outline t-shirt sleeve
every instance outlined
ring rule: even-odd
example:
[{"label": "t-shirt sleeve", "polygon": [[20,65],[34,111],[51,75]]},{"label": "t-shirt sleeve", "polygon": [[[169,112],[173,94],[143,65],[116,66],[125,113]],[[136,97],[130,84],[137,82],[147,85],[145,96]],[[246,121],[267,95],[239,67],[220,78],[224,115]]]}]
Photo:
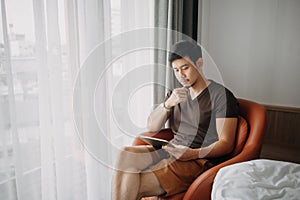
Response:
[{"label": "t-shirt sleeve", "polygon": [[225,88],[218,96],[216,100],[215,108],[215,112],[216,118],[234,118],[238,117],[238,102],[236,98],[234,96],[229,90]]}]

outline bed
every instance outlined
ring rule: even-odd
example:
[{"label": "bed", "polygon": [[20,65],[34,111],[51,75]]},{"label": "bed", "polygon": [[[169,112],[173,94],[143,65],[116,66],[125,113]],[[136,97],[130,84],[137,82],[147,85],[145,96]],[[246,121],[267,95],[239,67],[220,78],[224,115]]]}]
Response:
[{"label": "bed", "polygon": [[220,169],[215,178],[213,185],[211,196],[211,200],[263,200],[284,199],[291,200],[300,199],[300,164],[295,163],[271,160],[263,159],[258,159],[250,161],[234,164]]}]

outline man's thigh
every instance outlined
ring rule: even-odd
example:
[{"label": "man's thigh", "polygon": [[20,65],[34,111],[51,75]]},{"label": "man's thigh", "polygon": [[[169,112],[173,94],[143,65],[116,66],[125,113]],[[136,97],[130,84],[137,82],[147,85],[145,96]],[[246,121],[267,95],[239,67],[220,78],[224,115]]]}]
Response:
[{"label": "man's thigh", "polygon": [[122,171],[125,172],[138,173],[140,172],[149,166],[153,163],[155,158],[154,154],[156,154],[155,149],[151,146],[147,145],[143,145],[141,146],[133,146],[123,147],[119,153],[119,157],[116,164],[117,169]]}]

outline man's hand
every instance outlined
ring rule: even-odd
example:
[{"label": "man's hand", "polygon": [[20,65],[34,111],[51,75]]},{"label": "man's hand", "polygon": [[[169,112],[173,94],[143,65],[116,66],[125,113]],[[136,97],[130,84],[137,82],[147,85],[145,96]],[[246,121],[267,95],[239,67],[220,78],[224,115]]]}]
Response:
[{"label": "man's hand", "polygon": [[199,151],[199,149],[193,149],[182,145],[178,145],[172,144],[172,146],[167,146],[169,145],[163,146],[163,150],[164,149],[177,159],[182,161],[186,161],[191,160],[198,159]]},{"label": "man's hand", "polygon": [[187,97],[188,89],[184,87],[180,88],[178,88],[174,89],[170,97],[166,100],[165,105],[166,108],[171,108],[182,102],[186,101],[187,99]]}]

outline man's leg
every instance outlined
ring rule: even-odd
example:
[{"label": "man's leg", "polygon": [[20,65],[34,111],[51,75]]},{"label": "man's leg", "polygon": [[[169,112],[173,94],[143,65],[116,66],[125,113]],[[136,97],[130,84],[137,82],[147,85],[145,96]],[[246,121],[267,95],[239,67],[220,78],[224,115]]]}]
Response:
[{"label": "man's leg", "polygon": [[146,172],[148,173],[144,173],[140,174],[140,186],[138,194],[138,199],[142,198],[143,197],[157,196],[161,195],[165,193],[164,189],[162,188],[157,178],[153,172]]},{"label": "man's leg", "polygon": [[[153,157],[150,152],[156,150],[150,146],[134,146],[132,147],[126,147],[120,152],[118,160],[116,166],[116,172],[113,177],[112,194],[112,200],[133,200],[138,199],[140,192],[144,192],[144,181],[147,181],[148,178],[155,185],[160,187],[159,183],[153,173],[148,172],[145,174],[141,174],[139,173],[153,163]],[[142,189],[142,191],[139,190]]]}]

